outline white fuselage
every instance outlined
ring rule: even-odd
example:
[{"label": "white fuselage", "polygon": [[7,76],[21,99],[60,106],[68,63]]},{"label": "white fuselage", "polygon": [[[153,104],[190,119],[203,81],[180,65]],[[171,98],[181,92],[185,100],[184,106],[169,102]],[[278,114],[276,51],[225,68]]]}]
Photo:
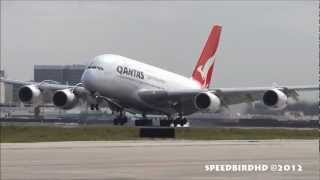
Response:
[{"label": "white fuselage", "polygon": [[130,107],[131,110],[141,113],[149,113],[156,114],[164,112],[168,114],[173,111],[168,107],[168,109],[153,107],[141,100],[137,93],[140,91],[153,89],[160,90],[174,91],[177,90],[188,90],[201,89],[201,85],[197,82],[189,78],[146,64],[124,57],[117,55],[106,54],[95,57],[92,62],[90,62],[82,76],[82,82],[87,89],[94,93],[98,93],[103,96],[117,100],[125,107]]}]

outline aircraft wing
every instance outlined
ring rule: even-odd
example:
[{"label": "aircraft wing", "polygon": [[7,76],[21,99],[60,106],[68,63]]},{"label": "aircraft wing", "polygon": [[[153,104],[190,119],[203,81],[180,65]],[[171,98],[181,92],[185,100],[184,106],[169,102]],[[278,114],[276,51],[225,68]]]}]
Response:
[{"label": "aircraft wing", "polygon": [[42,82],[24,81],[12,80],[8,79],[0,78],[0,82],[3,82],[9,84],[22,85],[20,86],[31,85],[35,85],[41,89],[50,90],[54,91],[64,89],[73,88],[76,86],[73,86],[61,84],[55,81],[49,80],[44,81]]},{"label": "aircraft wing", "polygon": [[[206,90],[171,91],[159,90],[144,90],[138,93],[142,100],[152,105],[158,106],[160,105],[164,106],[165,105],[174,105],[179,103],[183,106],[194,106],[194,100],[197,95],[201,93],[212,93],[218,97],[221,101],[221,105],[225,107],[232,105],[243,103],[248,103],[257,101],[262,100],[264,93],[270,90],[276,89],[282,92],[288,97],[298,100],[298,91],[318,91],[320,87],[316,86],[296,86],[292,87],[263,87],[241,88],[218,88]],[[182,108],[186,109],[187,107]]]},{"label": "aircraft wing", "polygon": [[100,96],[97,94],[93,94],[80,84],[74,86],[70,85],[61,84],[55,81],[50,80],[46,80],[41,82],[35,82],[29,81],[31,82],[23,81],[12,80],[1,78],[0,77],[0,82],[5,82],[3,83],[25,86],[31,85],[36,87],[43,92],[43,102],[47,103],[52,101],[52,98],[55,91],[68,89],[72,90],[75,95],[79,98],[85,101],[89,104],[100,104],[103,100],[107,102],[109,104],[110,108],[114,107],[119,108],[117,109],[122,108],[117,102],[112,99],[106,97]]},{"label": "aircraft wing", "polygon": [[210,89],[209,92],[213,93],[219,97],[222,101],[222,104],[227,106],[230,105],[238,104],[243,103],[248,103],[256,101],[262,100],[262,97],[266,91],[274,89],[277,89],[281,91],[289,97],[290,97],[297,100],[299,95],[298,92],[301,91],[314,91],[319,90],[319,86],[296,86],[294,87],[264,87],[242,88],[224,88]]},{"label": "aircraft wing", "polygon": [[8,79],[0,78],[0,82],[3,82],[7,84],[11,84],[21,86],[21,87],[28,86],[36,87],[36,89],[40,90],[42,94],[41,98],[38,98],[37,101],[33,102],[27,102],[30,103],[35,104],[36,106],[40,104],[47,103],[51,103],[53,95],[57,90],[70,89],[78,88],[79,87],[61,84],[55,81],[50,80],[46,80],[41,82],[23,81],[12,80]]}]

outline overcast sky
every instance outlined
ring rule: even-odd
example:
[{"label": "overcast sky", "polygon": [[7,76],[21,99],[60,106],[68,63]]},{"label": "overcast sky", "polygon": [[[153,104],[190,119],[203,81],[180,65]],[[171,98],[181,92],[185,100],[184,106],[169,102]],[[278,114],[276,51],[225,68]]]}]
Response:
[{"label": "overcast sky", "polygon": [[1,68],[6,70],[8,78],[23,80],[33,79],[33,65],[38,64],[85,64],[96,55],[108,53],[117,54],[167,69],[189,77],[199,56],[213,24],[219,24],[223,27],[221,41],[217,58],[213,87],[269,86],[274,82],[283,85],[295,85],[318,84],[318,1],[225,1],[180,1],[170,2],[162,1],[158,2],[140,1],[133,2],[121,1],[44,1],[1,1]]}]

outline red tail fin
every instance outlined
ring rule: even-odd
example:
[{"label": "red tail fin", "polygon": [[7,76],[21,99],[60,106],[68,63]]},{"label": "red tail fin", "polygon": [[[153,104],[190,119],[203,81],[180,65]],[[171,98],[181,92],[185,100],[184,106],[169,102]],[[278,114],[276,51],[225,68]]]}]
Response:
[{"label": "red tail fin", "polygon": [[214,65],[215,61],[214,56],[217,50],[219,42],[221,30],[222,28],[221,26],[215,25],[212,29],[209,37],[206,43],[201,55],[193,72],[192,77],[193,79],[197,81],[201,84],[202,88],[208,88],[210,84],[214,68]]}]

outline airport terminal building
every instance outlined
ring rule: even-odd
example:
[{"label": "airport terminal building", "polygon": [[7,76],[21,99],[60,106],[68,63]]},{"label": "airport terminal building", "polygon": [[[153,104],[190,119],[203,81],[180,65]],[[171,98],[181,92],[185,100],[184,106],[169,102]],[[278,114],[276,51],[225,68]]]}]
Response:
[{"label": "airport terminal building", "polygon": [[[13,87],[14,89],[13,85],[7,84],[3,82],[0,82],[0,104],[10,104],[13,100],[13,96],[14,92]],[[0,70],[0,77],[5,78],[5,72],[4,70]]]},{"label": "airport terminal building", "polygon": [[40,82],[46,80],[53,80],[58,82],[64,84],[74,85],[80,82],[81,76],[85,69],[85,65],[35,65],[34,68],[34,81],[36,82]]}]

